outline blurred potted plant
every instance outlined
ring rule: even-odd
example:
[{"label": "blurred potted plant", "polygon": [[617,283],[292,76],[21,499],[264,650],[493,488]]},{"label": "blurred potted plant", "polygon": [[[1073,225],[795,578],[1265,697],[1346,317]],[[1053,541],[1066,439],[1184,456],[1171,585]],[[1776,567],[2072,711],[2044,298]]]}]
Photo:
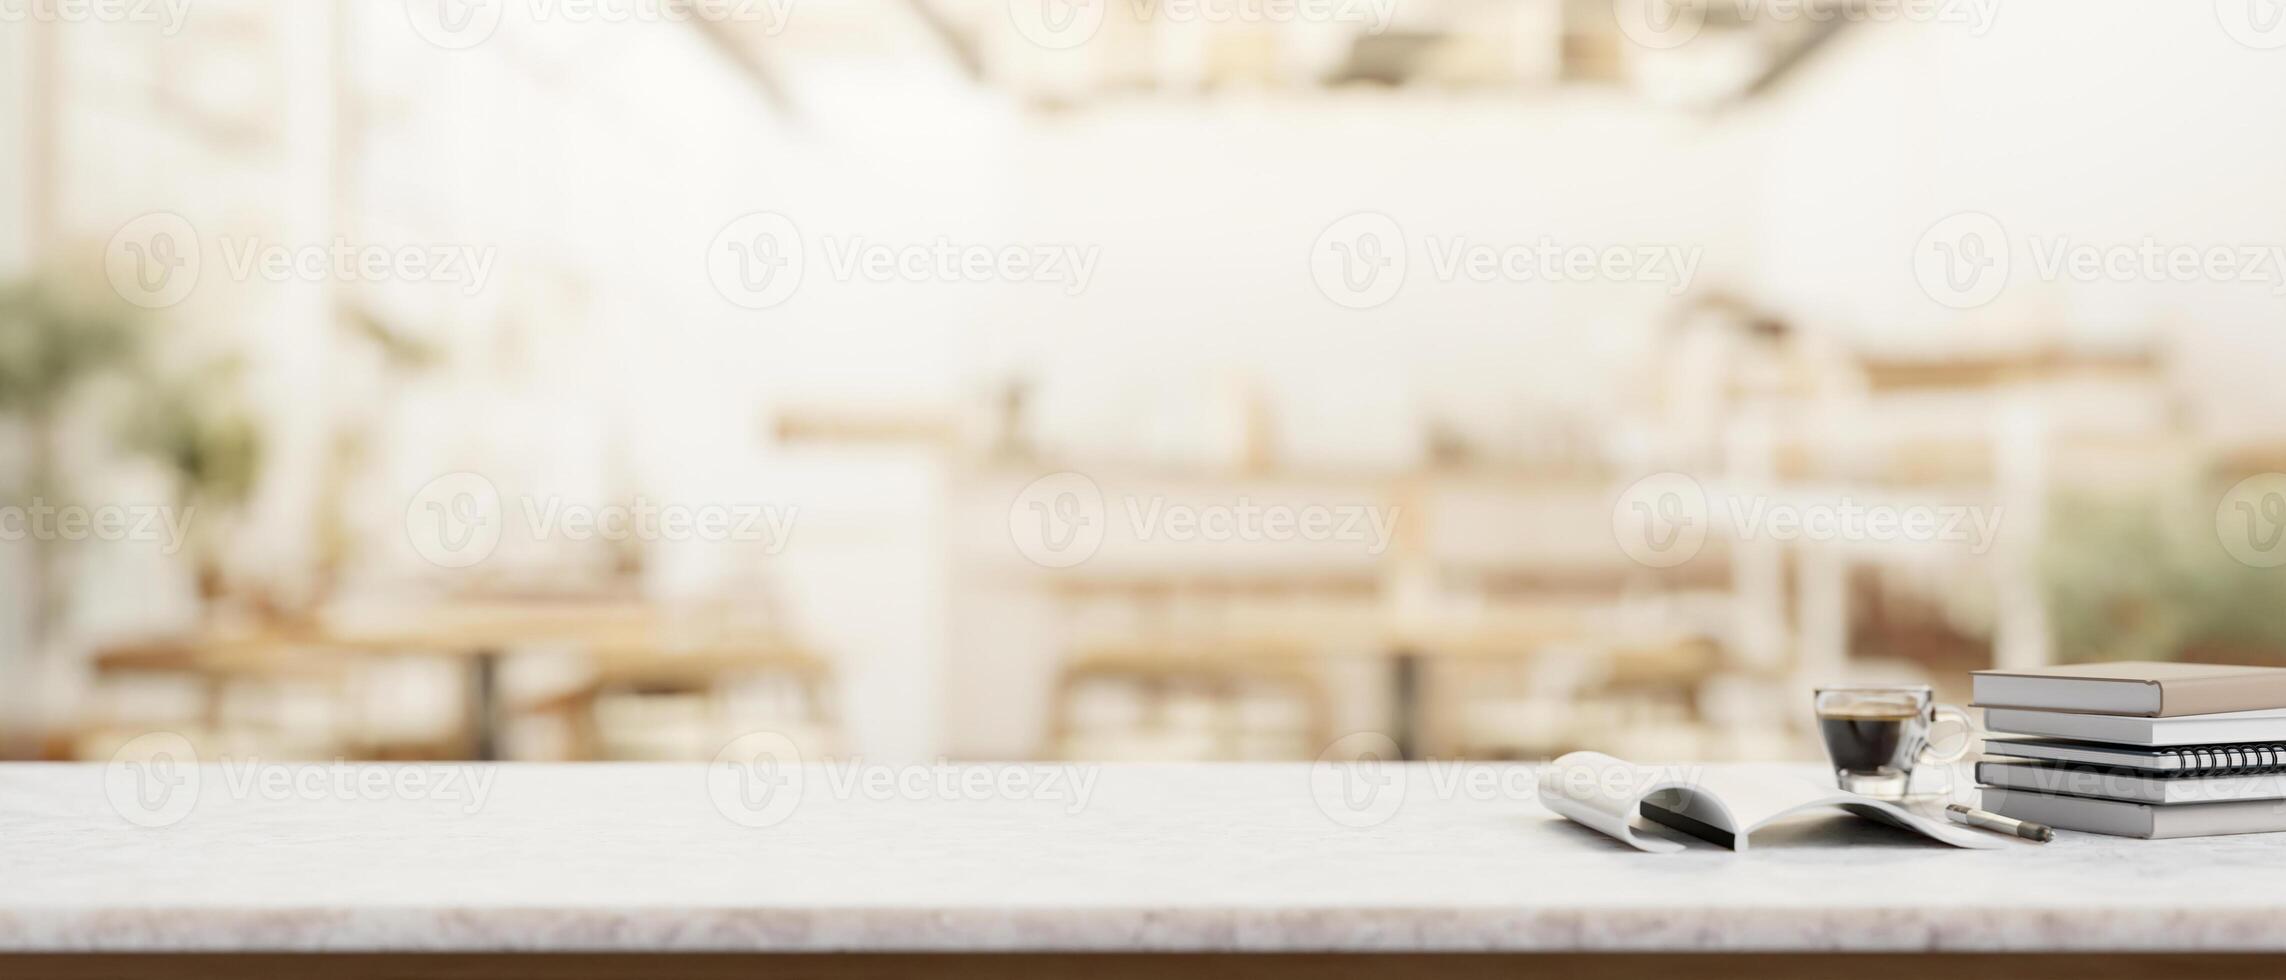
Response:
[{"label": "blurred potted plant", "polygon": [[171,473],[176,489],[175,505],[187,515],[199,515],[189,523],[189,548],[201,600],[211,603],[223,594],[225,577],[219,529],[228,525],[226,516],[249,500],[259,475],[263,448],[259,426],[235,398],[238,364],[229,362],[180,378],[152,378],[144,383],[142,397],[130,408],[123,435],[123,444],[160,462]]},{"label": "blurred potted plant", "polygon": [[[59,423],[76,395],[93,379],[130,367],[140,354],[142,335],[138,319],[121,309],[83,300],[88,291],[72,289],[55,280],[25,280],[0,285],[0,415],[9,418],[21,435],[24,459],[21,483],[5,489],[14,499],[27,500],[59,495],[57,467]],[[58,602],[53,587],[53,550],[50,543],[34,535],[29,542],[32,564],[29,601],[33,648],[44,648]]]},{"label": "blurred potted plant", "polygon": [[[139,314],[102,299],[100,287],[81,287],[57,276],[0,285],[0,417],[12,421],[22,436],[24,466],[21,484],[4,488],[15,500],[64,496],[58,460],[62,426],[72,412],[84,409],[74,402],[101,379],[123,380],[127,399],[122,447],[155,458],[174,477],[177,507],[196,508],[191,547],[202,598],[212,599],[222,584],[214,528],[223,523],[222,516],[249,498],[262,458],[259,427],[234,401],[235,364],[226,364],[179,377],[156,373],[146,364],[147,331]],[[54,546],[36,536],[29,542],[32,557],[31,620],[34,649],[44,648],[62,602],[54,580]]]},{"label": "blurred potted plant", "polygon": [[[2055,504],[2042,569],[2058,655],[2065,660],[2179,660],[2264,664],[2286,663],[2286,619],[2276,615],[2286,570],[2251,567],[2232,559],[2215,538],[2212,514],[2192,505],[2149,496],[2130,498],[2065,497]],[[2220,494],[2193,494],[2187,500],[2215,500]]]}]

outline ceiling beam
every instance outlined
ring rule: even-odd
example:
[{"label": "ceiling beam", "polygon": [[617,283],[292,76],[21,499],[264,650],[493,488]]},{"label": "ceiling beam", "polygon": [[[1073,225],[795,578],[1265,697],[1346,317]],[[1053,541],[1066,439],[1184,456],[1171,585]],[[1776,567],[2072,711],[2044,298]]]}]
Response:
[{"label": "ceiling beam", "polygon": [[741,74],[745,76],[773,109],[790,118],[797,118],[799,114],[782,80],[750,40],[728,23],[695,15],[688,20],[705,40]]}]

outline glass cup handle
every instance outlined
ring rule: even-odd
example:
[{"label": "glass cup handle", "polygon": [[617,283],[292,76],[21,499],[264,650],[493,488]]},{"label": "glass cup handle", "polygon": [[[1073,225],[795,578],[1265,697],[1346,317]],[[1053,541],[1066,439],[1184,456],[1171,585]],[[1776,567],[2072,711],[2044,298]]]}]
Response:
[{"label": "glass cup handle", "polygon": [[1938,753],[1933,750],[1935,742],[1933,738],[1924,747],[1923,763],[1941,765],[1957,762],[1966,756],[1976,733],[1975,723],[1964,709],[1950,705],[1938,704],[1931,707],[1931,732],[1935,730],[1936,725],[1949,718],[1960,725],[1961,733],[1958,747],[1950,753]]}]

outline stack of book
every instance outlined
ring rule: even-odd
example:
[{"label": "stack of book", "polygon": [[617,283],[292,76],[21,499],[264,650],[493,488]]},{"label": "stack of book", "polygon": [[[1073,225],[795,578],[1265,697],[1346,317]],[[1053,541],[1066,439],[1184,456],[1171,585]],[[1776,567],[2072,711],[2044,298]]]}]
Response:
[{"label": "stack of book", "polygon": [[1975,706],[1986,709],[1986,728],[2012,737],[1989,737],[1976,770],[1985,809],[2062,829],[2144,838],[2164,838],[2286,831],[2286,669],[2144,662],[2118,662],[2015,671],[1978,671],[1973,678]]}]

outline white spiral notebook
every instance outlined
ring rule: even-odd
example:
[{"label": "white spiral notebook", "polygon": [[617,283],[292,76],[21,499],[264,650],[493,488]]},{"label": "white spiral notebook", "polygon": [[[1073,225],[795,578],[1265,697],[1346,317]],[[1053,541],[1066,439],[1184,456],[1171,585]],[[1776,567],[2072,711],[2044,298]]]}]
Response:
[{"label": "white spiral notebook", "polygon": [[2115,768],[2204,775],[2286,769],[2286,742],[2235,743],[2154,747],[2123,745],[2055,739],[2006,738],[1987,738],[1984,750],[1986,754]]},{"label": "white spiral notebook", "polygon": [[2214,775],[2091,768],[2066,764],[2025,761],[1987,760],[1976,763],[1976,780],[1986,786],[2161,804],[2174,804],[2286,799],[2286,772],[2224,772]]}]

